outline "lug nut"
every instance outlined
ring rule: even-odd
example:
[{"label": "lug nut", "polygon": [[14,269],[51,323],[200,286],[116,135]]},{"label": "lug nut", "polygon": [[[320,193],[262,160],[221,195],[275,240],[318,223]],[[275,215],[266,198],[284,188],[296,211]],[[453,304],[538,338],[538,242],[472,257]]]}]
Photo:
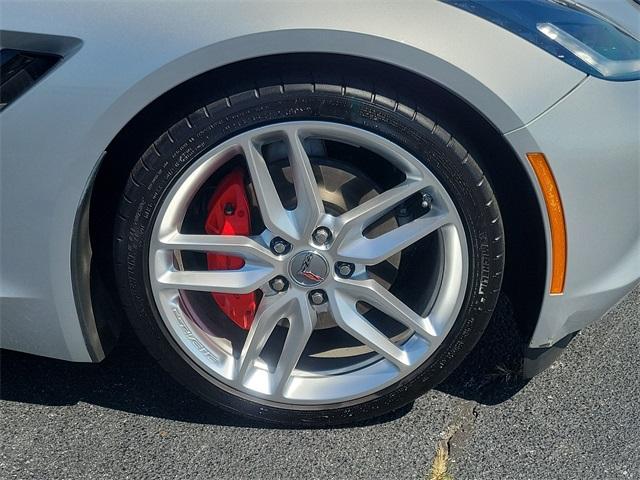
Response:
[{"label": "lug nut", "polygon": [[318,245],[323,245],[327,243],[331,237],[331,233],[329,229],[325,227],[319,227],[314,231],[313,236],[313,241]]},{"label": "lug nut", "polygon": [[341,277],[346,278],[350,277],[353,273],[355,269],[355,267],[353,264],[344,262],[338,262],[335,267],[336,273]]},{"label": "lug nut", "polygon": [[279,237],[275,237],[270,244],[271,249],[274,253],[278,255],[282,255],[287,253],[291,250],[291,245],[286,241]]},{"label": "lug nut", "polygon": [[279,292],[286,290],[288,288],[288,284],[287,280],[283,277],[277,277],[272,280],[271,279],[270,285],[273,290]]},{"label": "lug nut", "polygon": [[309,296],[311,303],[315,305],[319,305],[323,304],[326,300],[326,298],[324,292],[320,290],[317,290],[312,292]]}]

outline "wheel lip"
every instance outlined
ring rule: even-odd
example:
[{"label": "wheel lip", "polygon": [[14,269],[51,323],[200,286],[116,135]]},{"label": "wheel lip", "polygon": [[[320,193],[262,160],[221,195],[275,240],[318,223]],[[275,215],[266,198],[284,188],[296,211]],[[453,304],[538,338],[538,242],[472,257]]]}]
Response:
[{"label": "wheel lip", "polygon": [[[165,195],[153,218],[153,228],[146,253],[149,267],[147,273],[155,304],[154,306],[179,353],[187,358],[206,379],[225,391],[241,398],[269,406],[288,409],[315,410],[338,408],[360,403],[412,375],[423,365],[433,357],[457,320],[468,291],[469,253],[464,225],[455,204],[437,177],[420,160],[400,146],[374,132],[358,127],[336,122],[314,121],[284,121],[245,131],[213,147],[201,155],[182,172]],[[444,196],[455,218],[455,225],[440,228],[437,233],[445,243],[458,242],[460,258],[447,258],[447,263],[457,263],[460,269],[458,294],[447,318],[438,342],[431,345],[426,356],[414,362],[413,368],[393,377],[372,389],[334,401],[311,401],[296,399],[289,401],[276,401],[257,391],[245,391],[227,383],[220,377],[219,372],[210,368],[206,362],[216,355],[206,348],[207,343],[197,328],[190,328],[184,319],[188,317],[178,304],[167,302],[167,290],[158,292],[153,277],[155,262],[151,246],[161,233],[161,224],[170,202],[179,188],[197,172],[202,181],[196,183],[186,204],[190,203],[203,182],[225,162],[241,153],[239,139],[249,134],[253,137],[266,136],[293,124],[310,131],[319,130],[328,135],[317,135],[323,138],[343,141],[340,130],[348,130],[350,134],[361,135],[368,140],[365,146],[389,160],[388,152],[392,152],[396,160],[401,156],[403,160],[410,158],[417,168],[428,172],[430,180]],[[287,262],[282,261],[274,271],[274,275],[288,273]],[[363,372],[375,365],[385,363],[385,358],[356,371]],[[319,285],[301,287],[305,295]],[[310,243],[307,249],[322,252],[322,248]],[[403,346],[419,337],[413,333]],[[189,342],[196,348],[195,352],[188,346]],[[165,309],[165,305],[171,306],[171,311]],[[328,276],[334,273],[330,267]],[[453,230],[455,236],[446,230]]]}]

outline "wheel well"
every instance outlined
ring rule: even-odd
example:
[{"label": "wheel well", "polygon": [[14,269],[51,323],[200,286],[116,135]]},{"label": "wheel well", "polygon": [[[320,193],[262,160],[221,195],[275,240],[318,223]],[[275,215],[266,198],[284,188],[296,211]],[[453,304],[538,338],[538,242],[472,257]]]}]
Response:
[{"label": "wheel well", "polygon": [[90,212],[90,236],[93,253],[90,277],[98,277],[106,287],[98,292],[92,291],[94,313],[97,320],[114,323],[113,318],[125,315],[113,315],[113,306],[118,307],[118,301],[106,302],[106,292],[116,292],[112,252],[113,227],[118,204],[131,170],[146,148],[170,126],[218,96],[228,96],[251,88],[282,83],[343,83],[347,78],[350,85],[379,93],[424,111],[462,142],[481,165],[490,180],[498,199],[506,231],[506,262],[503,289],[512,303],[522,338],[529,339],[537,322],[544,289],[546,273],[546,252],[544,226],[536,196],[524,167],[502,135],[481,113],[443,87],[421,76],[388,64],[357,57],[332,54],[289,54],[256,58],[224,66],[197,76],[173,88],[148,105],[124,126],[110,144],[97,173],[92,190]]}]

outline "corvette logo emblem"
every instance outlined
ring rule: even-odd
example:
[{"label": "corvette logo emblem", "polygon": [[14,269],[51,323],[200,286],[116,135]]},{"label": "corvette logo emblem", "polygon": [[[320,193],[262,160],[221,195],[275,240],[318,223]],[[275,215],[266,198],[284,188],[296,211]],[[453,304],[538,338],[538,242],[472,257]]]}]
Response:
[{"label": "corvette logo emblem", "polygon": [[297,273],[303,276],[313,282],[320,282],[324,280],[324,277],[318,275],[309,269],[312,260],[314,255],[313,253],[308,253],[305,258],[300,268]]},{"label": "corvette logo emblem", "polygon": [[315,286],[325,281],[329,273],[329,266],[325,258],[320,254],[313,251],[303,251],[293,257],[289,265],[289,269],[292,279],[298,284],[305,287],[310,287]]}]

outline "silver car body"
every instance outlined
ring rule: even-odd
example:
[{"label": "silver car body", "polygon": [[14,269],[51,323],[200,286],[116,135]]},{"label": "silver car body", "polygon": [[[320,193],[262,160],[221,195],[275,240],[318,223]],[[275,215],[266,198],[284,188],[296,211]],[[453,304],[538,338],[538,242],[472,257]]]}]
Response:
[{"label": "silver car body", "polygon": [[[640,82],[611,82],[590,77],[500,27],[448,5],[430,1],[326,1],[158,2],[126,1],[40,2],[3,0],[0,9],[3,49],[26,40],[30,49],[56,51],[65,57],[63,62],[1,114],[0,302],[2,347],[73,361],[100,361],[104,356],[88,300],[88,250],[79,216],[107,146],[130,119],[156,98],[194,76],[237,61],[272,54],[299,52],[339,53],[374,59],[406,69],[442,85],[483,114],[505,137],[517,153],[536,190],[541,212],[546,211],[542,194],[525,154],[537,150],[545,153],[556,178],[565,209],[569,253],[564,295],[545,295],[530,347],[547,347],[597,319],[637,284],[640,272],[640,137]],[[638,15],[638,9],[627,2],[619,15]]]}]

